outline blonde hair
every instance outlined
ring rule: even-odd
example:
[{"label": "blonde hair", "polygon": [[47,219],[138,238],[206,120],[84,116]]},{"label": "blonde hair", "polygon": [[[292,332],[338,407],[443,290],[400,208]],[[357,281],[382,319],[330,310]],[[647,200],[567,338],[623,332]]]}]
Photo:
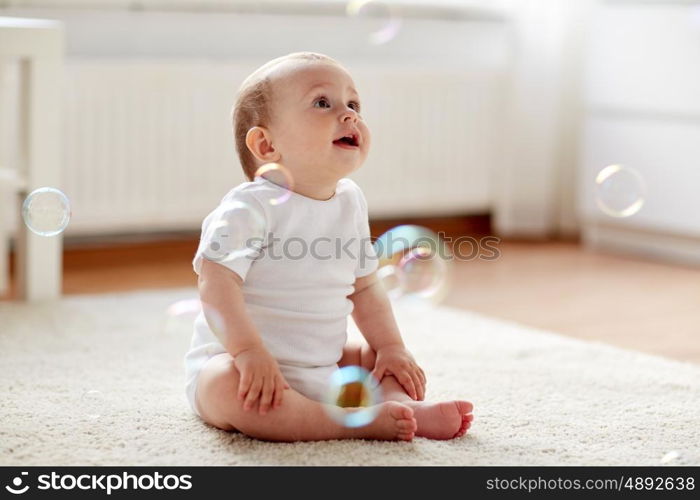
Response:
[{"label": "blonde hair", "polygon": [[248,180],[252,181],[258,167],[256,159],[246,144],[247,132],[254,126],[268,127],[270,122],[270,105],[272,98],[272,90],[270,74],[274,68],[288,61],[295,60],[318,61],[339,64],[335,60],[328,56],[322,54],[310,52],[296,52],[271,60],[263,65],[246,78],[239,88],[236,100],[232,110],[232,122],[236,148],[243,171]]}]

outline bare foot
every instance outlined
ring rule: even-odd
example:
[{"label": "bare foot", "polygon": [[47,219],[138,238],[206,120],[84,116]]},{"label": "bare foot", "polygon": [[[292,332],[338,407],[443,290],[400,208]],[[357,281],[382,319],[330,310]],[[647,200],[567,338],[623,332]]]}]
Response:
[{"label": "bare foot", "polygon": [[413,410],[404,404],[392,401],[388,401],[378,405],[378,413],[374,420],[368,425],[355,429],[357,438],[384,440],[402,440],[409,441],[413,439],[417,428],[417,422],[413,415]]},{"label": "bare foot", "polygon": [[443,440],[451,439],[463,436],[470,427],[473,419],[472,411],[473,405],[466,401],[451,401],[435,403],[428,403],[420,401],[407,401],[403,403],[414,410],[414,414],[417,424],[416,436],[432,439]]}]

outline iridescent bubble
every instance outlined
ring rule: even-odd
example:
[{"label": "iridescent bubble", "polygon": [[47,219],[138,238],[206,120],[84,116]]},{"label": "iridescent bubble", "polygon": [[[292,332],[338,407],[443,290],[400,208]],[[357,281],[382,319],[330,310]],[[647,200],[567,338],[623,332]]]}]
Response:
[{"label": "iridescent bubble", "polygon": [[373,242],[374,249],[379,259],[380,265],[391,263],[396,263],[404,252],[413,248],[420,247],[427,248],[436,253],[441,257],[446,259],[452,256],[447,246],[437,234],[428,228],[416,225],[401,225],[393,228],[383,234]]},{"label": "iridescent bubble", "polygon": [[71,217],[71,209],[69,200],[64,193],[57,189],[49,187],[42,187],[31,192],[24,201],[22,208],[22,217],[27,227],[33,232],[38,235],[48,237],[57,235],[64,231],[68,225]]},{"label": "iridescent bubble", "polygon": [[385,265],[377,269],[377,277],[387,293],[392,298],[397,298],[402,295],[401,286],[395,265]]},{"label": "iridescent bubble", "polygon": [[610,165],[601,170],[596,177],[596,201],[599,208],[607,215],[619,218],[628,217],[635,214],[642,208],[646,194],[646,186],[640,173],[635,169],[618,165]]},{"label": "iridescent bubble", "polygon": [[96,420],[102,416],[106,409],[106,403],[103,394],[97,390],[88,390],[82,394],[79,407],[82,414],[92,420]]},{"label": "iridescent bubble", "polygon": [[[329,416],[342,425],[348,427],[360,427],[370,424],[375,418],[378,411],[377,405],[381,403],[383,399],[381,388],[375,377],[370,374],[367,370],[359,366],[345,366],[337,370],[332,374],[324,400]],[[342,408],[360,408],[355,411],[347,411]]]},{"label": "iridescent bubble", "polygon": [[201,303],[199,299],[193,298],[178,301],[169,306],[166,312],[167,315],[171,317],[192,316],[196,316],[201,310]]},{"label": "iridescent bubble", "polygon": [[391,229],[379,237],[373,244],[379,260],[378,276],[391,298],[411,299],[420,299],[433,304],[438,303],[446,297],[448,289],[449,264],[453,258],[447,245],[436,233],[422,226],[410,225],[402,225]]},{"label": "iridescent bubble", "polygon": [[238,258],[253,256],[260,250],[263,241],[265,228],[265,219],[259,211],[248,204],[241,201],[236,200],[227,203],[219,209],[214,217],[210,222],[202,238],[203,252],[204,257],[215,262],[224,262]]},{"label": "iridescent bubble", "polygon": [[381,28],[370,33],[368,38],[371,43],[377,45],[385,44],[395,38],[399,31],[401,26],[401,19],[394,15],[389,5],[384,2],[373,0],[351,0],[346,7],[346,12],[349,17],[358,18],[376,19]]},{"label": "iridescent bubble", "polygon": [[293,191],[294,183],[293,177],[290,171],[282,165],[277,163],[269,163],[261,166],[256,172],[254,178],[257,179],[261,177],[266,179],[283,189],[283,193],[279,196],[268,199],[271,205],[280,205],[289,199]]},{"label": "iridescent bubble", "polygon": [[404,294],[434,300],[441,300],[446,292],[447,274],[447,262],[425,247],[417,247],[406,253],[401,259],[397,268],[398,281]]},{"label": "iridescent bubble", "polygon": [[195,319],[203,312],[204,318],[212,331],[216,333],[223,331],[224,325],[222,315],[212,306],[202,302],[196,298],[191,298],[178,301],[170,305],[166,311],[165,324],[165,330],[167,334],[187,336],[191,335]]}]

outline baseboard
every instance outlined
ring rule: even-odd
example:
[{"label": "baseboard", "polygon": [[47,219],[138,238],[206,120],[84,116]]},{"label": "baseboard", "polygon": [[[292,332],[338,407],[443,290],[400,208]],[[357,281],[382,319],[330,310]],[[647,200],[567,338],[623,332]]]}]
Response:
[{"label": "baseboard", "polygon": [[586,220],[582,225],[582,240],[585,246],[589,248],[627,255],[634,255],[660,261],[685,265],[700,266],[700,238],[639,228],[632,228]]}]

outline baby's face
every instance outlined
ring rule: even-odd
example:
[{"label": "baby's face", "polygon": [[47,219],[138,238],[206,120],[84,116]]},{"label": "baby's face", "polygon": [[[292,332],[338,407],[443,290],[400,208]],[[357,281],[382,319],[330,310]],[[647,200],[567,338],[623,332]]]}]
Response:
[{"label": "baby's face", "polygon": [[[351,77],[343,68],[330,63],[306,61],[285,66],[273,80],[273,95],[269,130],[272,136],[272,144],[281,155],[279,162],[289,169],[296,182],[307,184],[336,182],[360,167],[366,158],[370,144],[370,133],[360,114],[360,100]],[[351,136],[350,144],[339,140],[345,136]]]}]

